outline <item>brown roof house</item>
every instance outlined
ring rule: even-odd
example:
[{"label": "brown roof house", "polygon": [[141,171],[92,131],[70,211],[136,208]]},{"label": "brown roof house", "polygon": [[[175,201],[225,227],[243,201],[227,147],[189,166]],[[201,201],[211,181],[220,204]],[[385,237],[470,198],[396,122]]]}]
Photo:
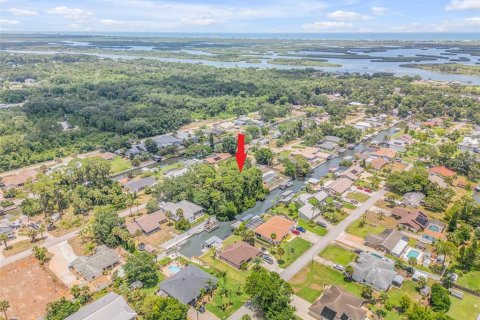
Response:
[{"label": "brown roof house", "polygon": [[374,152],[374,156],[380,157],[386,159],[386,160],[390,160],[394,159],[397,153],[397,151],[391,148],[381,148]]},{"label": "brown roof house", "polygon": [[412,231],[417,232],[426,227],[429,221],[427,216],[423,213],[419,211],[410,211],[399,207],[395,207],[391,212],[391,214],[394,218],[399,219],[398,224]]},{"label": "brown roof house", "polygon": [[363,300],[345,291],[337,286],[334,285],[324,291],[322,295],[309,309],[309,314],[315,318],[321,320],[365,320],[367,312],[363,309],[361,307],[364,302]]},{"label": "brown roof house", "polygon": [[386,165],[390,162],[389,161],[383,158],[375,158],[370,161],[370,165],[376,170],[380,170]]},{"label": "brown roof house", "polygon": [[163,211],[157,211],[150,214],[145,215],[126,225],[126,227],[130,234],[134,235],[137,230],[141,230],[144,233],[148,235],[160,230],[160,224],[167,222],[168,219]]},{"label": "brown roof house", "polygon": [[219,253],[219,258],[224,261],[236,268],[239,269],[241,268],[242,264],[247,263],[254,258],[260,256],[262,253],[262,251],[247,243],[241,241],[225,249]]},{"label": "brown roof house", "polygon": [[[281,242],[283,238],[285,238],[289,233],[295,226],[295,222],[279,216],[274,216],[262,224],[255,229],[254,230],[256,236],[262,239],[271,243],[277,244]],[[272,239],[271,237],[272,233],[276,235],[275,239]]]},{"label": "brown roof house", "polygon": [[451,177],[453,178],[456,174],[456,172],[447,168],[444,166],[437,166],[430,168],[429,173],[434,175],[438,175],[444,177]]},{"label": "brown roof house", "polygon": [[1,178],[0,179],[0,185],[4,185],[6,189],[7,188],[16,188],[24,186],[29,180],[34,180],[37,174],[37,171],[33,169],[23,169],[25,170],[21,170],[18,174],[8,176]]},{"label": "brown roof house", "polygon": [[359,165],[354,165],[339,174],[339,177],[343,177],[348,178],[353,181],[354,181],[358,180],[360,175],[364,172],[364,169]]},{"label": "brown roof house", "polygon": [[380,250],[398,257],[403,253],[408,244],[408,238],[404,236],[401,232],[396,229],[385,229],[382,233],[375,235],[367,235],[365,239],[365,244],[378,250]]},{"label": "brown roof house", "polygon": [[333,195],[338,194],[342,194],[348,190],[353,184],[353,182],[350,178],[342,177],[344,178],[339,178],[332,182],[327,186],[326,185],[326,190],[329,194]]}]

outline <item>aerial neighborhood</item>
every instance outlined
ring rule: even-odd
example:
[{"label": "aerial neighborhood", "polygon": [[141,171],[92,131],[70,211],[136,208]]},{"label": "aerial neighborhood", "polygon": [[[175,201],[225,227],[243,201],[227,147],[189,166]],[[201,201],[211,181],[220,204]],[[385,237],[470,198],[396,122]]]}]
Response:
[{"label": "aerial neighborhood", "polygon": [[[0,97],[7,107],[0,109],[0,319],[93,320],[184,320],[189,319],[346,320],[471,320],[480,319],[480,100],[479,87],[383,74],[326,74],[316,69],[271,70],[226,68],[141,59],[137,63],[89,55],[97,47],[79,48],[89,54],[39,56],[0,52],[0,66],[9,72],[1,76]],[[196,42],[183,51],[182,40],[163,42],[189,58]],[[211,50],[237,63],[236,55],[223,52],[227,42],[211,40],[218,44]],[[108,38],[106,52],[113,55],[117,38]],[[251,50],[268,49],[269,41],[260,40]],[[298,40],[307,57],[310,44]],[[287,56],[287,49],[275,41],[275,47]],[[157,47],[151,56],[168,55]],[[389,49],[385,48],[371,47],[371,53]],[[63,46],[58,39],[47,44]],[[38,42],[39,49],[48,42]]]}]

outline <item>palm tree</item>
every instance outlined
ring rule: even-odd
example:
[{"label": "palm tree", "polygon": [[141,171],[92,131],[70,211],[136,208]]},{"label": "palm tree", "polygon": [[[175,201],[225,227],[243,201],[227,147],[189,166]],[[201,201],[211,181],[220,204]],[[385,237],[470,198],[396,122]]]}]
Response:
[{"label": "palm tree", "polygon": [[5,247],[5,250],[8,249],[7,243],[8,237],[5,233],[0,233],[0,241],[4,243]]},{"label": "palm tree", "polygon": [[273,243],[275,242],[275,240],[277,237],[276,233],[271,233],[270,238],[271,238]]},{"label": "palm tree", "polygon": [[7,311],[9,309],[10,305],[8,301],[4,300],[0,300],[0,312],[1,310],[4,314],[6,320],[8,320]]},{"label": "palm tree", "polygon": [[348,278],[349,279],[351,280],[353,275],[354,270],[352,266],[351,265],[347,265],[345,268],[345,274]]},{"label": "palm tree", "polygon": [[38,232],[41,236],[42,240],[43,239],[43,235],[45,231],[45,225],[43,222],[39,227]]},{"label": "palm tree", "polygon": [[179,208],[176,211],[176,215],[178,218],[180,220],[184,218],[184,213],[183,209]]},{"label": "palm tree", "polygon": [[137,210],[136,211],[137,215],[139,211],[139,206],[141,203],[139,199],[135,199],[133,202],[133,205],[135,205]]},{"label": "palm tree", "polygon": [[280,245],[277,250],[277,253],[280,259],[282,258],[283,254],[285,254],[285,251]]},{"label": "palm tree", "polygon": [[171,226],[172,212],[168,210],[165,212],[165,214],[168,220],[168,223],[166,223],[170,226]]},{"label": "palm tree", "polygon": [[255,257],[252,261],[253,265],[253,269],[256,270],[258,270],[260,267],[262,260],[260,257]]},{"label": "palm tree", "polygon": [[134,234],[135,238],[136,237],[137,241],[137,245],[138,247],[139,237],[143,234],[142,231],[140,229],[137,229]]}]

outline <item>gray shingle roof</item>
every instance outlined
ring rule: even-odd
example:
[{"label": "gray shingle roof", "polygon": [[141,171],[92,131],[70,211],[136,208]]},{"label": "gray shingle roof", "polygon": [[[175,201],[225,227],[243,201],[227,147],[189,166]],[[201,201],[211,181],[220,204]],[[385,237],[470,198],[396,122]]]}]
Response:
[{"label": "gray shingle roof", "polygon": [[122,296],[120,296],[113,292],[110,293],[88,305],[81,308],[80,310],[66,318],[65,320],[106,320],[104,319],[113,320],[132,320],[136,318],[136,312],[130,308]]},{"label": "gray shingle roof", "polygon": [[217,279],[194,265],[189,265],[168,279],[167,279],[160,284],[160,289],[168,295],[175,298],[185,304],[187,304],[197,299],[201,292],[201,288],[208,290],[210,285],[215,286],[218,281]]},{"label": "gray shingle roof", "polygon": [[387,291],[391,285],[393,280],[398,273],[394,270],[394,262],[390,260],[380,259],[366,252],[362,252],[356,263],[352,264],[354,271],[352,276],[355,281],[372,286],[374,289],[379,290]]},{"label": "gray shingle roof", "polygon": [[115,251],[105,246],[98,246],[95,254],[90,256],[80,256],[69,265],[83,275],[86,280],[92,280],[102,275],[104,270],[114,265],[120,261],[119,256],[115,252]]},{"label": "gray shingle roof", "polygon": [[204,209],[200,206],[187,200],[183,200],[177,203],[168,202],[164,202],[160,203],[160,208],[165,211],[170,211],[175,217],[177,209],[182,209],[183,211],[184,218],[189,219],[193,217]]},{"label": "gray shingle roof", "polygon": [[128,189],[132,192],[137,192],[147,187],[154,185],[156,181],[155,177],[151,176],[152,177],[141,178],[143,179],[132,181],[128,181],[130,182],[125,183],[124,187]]}]

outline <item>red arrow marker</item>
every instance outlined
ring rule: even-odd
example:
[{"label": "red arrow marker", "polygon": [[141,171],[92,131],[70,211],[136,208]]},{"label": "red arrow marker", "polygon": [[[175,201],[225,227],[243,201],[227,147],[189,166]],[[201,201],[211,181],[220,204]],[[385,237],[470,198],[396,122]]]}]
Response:
[{"label": "red arrow marker", "polygon": [[238,167],[240,172],[242,171],[243,167],[247,154],[245,153],[244,138],[244,134],[239,133],[238,135],[237,142],[237,146],[236,159]]}]

